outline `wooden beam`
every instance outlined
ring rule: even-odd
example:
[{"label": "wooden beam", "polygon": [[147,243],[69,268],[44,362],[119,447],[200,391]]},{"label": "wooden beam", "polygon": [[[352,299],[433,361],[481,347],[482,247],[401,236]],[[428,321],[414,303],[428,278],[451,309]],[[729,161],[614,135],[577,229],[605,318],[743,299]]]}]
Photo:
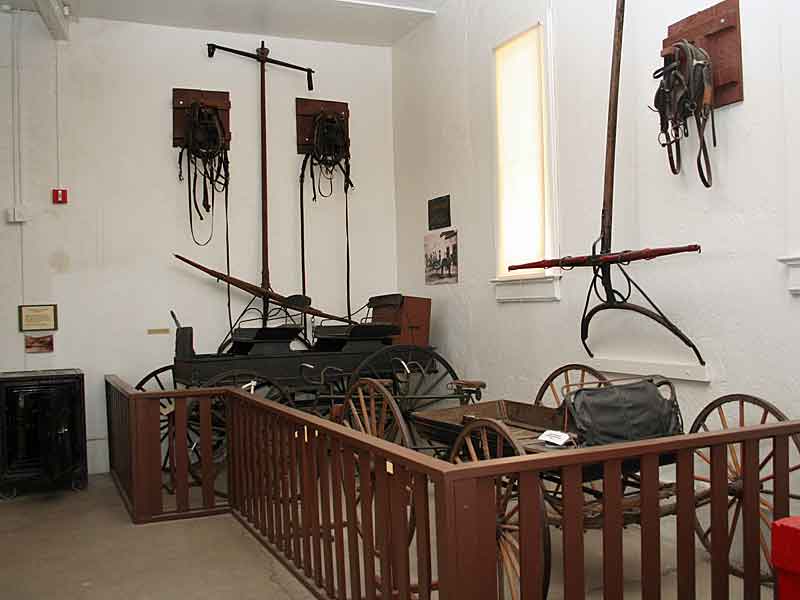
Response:
[{"label": "wooden beam", "polygon": [[53,39],[59,41],[67,41],[69,38],[69,23],[64,14],[64,8],[61,0],[33,0],[38,12],[49,31]]}]

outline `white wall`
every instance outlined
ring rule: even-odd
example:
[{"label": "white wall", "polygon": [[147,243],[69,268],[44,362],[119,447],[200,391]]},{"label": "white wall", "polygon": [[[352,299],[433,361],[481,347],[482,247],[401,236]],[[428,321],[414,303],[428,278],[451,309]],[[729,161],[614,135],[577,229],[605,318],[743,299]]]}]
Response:
[{"label": "white wall", "polygon": [[[794,157],[785,151],[797,133],[796,118],[783,125],[793,106],[784,104],[783,82],[796,78],[798,51],[789,36],[784,37],[780,22],[790,22],[791,2],[741,1],[746,102],[717,111],[720,147],[712,150],[715,186],[707,192],[693,169],[697,135],[684,148],[686,167],[680,178],[670,175],[663,151],[657,144],[658,118],[649,109],[656,86],[650,75],[659,62],[660,46],[668,25],[713,3],[705,0],[682,0],[670,3],[648,0],[627,4],[618,146],[614,248],[621,249],[702,243],[704,252],[631,265],[630,272],[700,347],[710,365],[711,383],[684,383],[678,387],[686,419],[692,419],[702,405],[727,392],[743,392],[764,396],[795,417],[800,416],[795,400],[800,377],[794,352],[800,332],[800,304],[788,294],[786,271],[775,258],[798,250],[800,230],[788,181],[793,181]],[[492,0],[449,0],[437,14],[394,47],[394,105],[399,274],[399,288],[406,292],[433,296],[433,339],[463,376],[488,380],[488,396],[530,400],[547,373],[567,362],[588,362],[579,341],[579,321],[591,273],[578,270],[564,274],[561,301],[549,304],[497,304],[489,280],[495,275],[495,167],[493,47],[545,18],[545,0],[506,0],[501,11]],[[614,1],[559,0],[552,2],[554,47],[560,248],[563,255],[586,254],[599,231]],[[600,357],[665,363],[693,363],[691,352],[658,325],[631,315],[604,314],[593,323],[590,342]],[[453,224],[459,228],[461,284],[454,286],[425,287],[422,242],[427,225],[426,200],[447,193],[452,194]],[[786,98],[798,97],[792,85]]]},{"label": "white wall", "polygon": [[[177,181],[176,151],[171,148],[171,89],[178,87],[230,90],[232,105],[231,249],[233,274],[257,283],[260,279],[260,234],[258,69],[256,63],[221,53],[213,60],[206,58],[206,41],[249,50],[258,47],[260,37],[85,19],[71,27],[71,41],[56,45],[36,15],[0,16],[0,208],[11,206],[10,101],[10,46],[12,19],[20,27],[22,185],[20,199],[33,208],[36,217],[24,226],[0,223],[0,300],[6,311],[0,322],[0,370],[75,367],[83,369],[87,378],[87,417],[92,471],[106,469],[104,373],[116,373],[133,383],[149,370],[171,362],[174,336],[147,336],[148,328],[172,327],[169,310],[174,309],[184,325],[194,325],[196,350],[214,352],[227,327],[224,288],[206,276],[177,263],[170,255],[177,252],[224,271],[224,224],[220,207],[213,245],[196,249],[188,235],[186,187]],[[271,262],[273,288],[286,294],[300,292],[298,195],[297,182],[300,160],[296,153],[294,103],[296,96],[340,100],[350,102],[353,177],[358,189],[351,195],[353,306],[361,305],[369,295],[396,290],[393,166],[391,53],[390,49],[267,37],[272,56],[316,69],[316,92],[308,94],[303,73],[272,68],[269,73],[269,154]],[[344,313],[344,202],[339,181],[336,197],[307,204],[310,294],[319,308]],[[16,305],[22,303],[58,303],[60,325],[52,355],[24,355],[22,335],[16,331]],[[70,188],[69,206],[50,205],[50,189],[58,184]],[[236,293],[237,306],[250,299]]]}]

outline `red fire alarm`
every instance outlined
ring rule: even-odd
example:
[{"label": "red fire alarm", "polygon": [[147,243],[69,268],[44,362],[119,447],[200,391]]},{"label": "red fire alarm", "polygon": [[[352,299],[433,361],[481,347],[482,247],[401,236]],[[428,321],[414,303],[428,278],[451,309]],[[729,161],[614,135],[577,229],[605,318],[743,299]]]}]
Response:
[{"label": "red fire alarm", "polygon": [[68,190],[65,188],[57,188],[52,190],[52,200],[53,204],[68,204]]}]

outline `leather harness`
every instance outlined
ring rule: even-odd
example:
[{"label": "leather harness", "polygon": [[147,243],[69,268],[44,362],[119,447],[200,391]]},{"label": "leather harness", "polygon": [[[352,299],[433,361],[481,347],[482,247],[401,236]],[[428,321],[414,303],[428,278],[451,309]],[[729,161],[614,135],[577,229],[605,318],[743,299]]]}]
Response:
[{"label": "leather harness", "polygon": [[701,180],[707,189],[712,186],[712,173],[705,133],[707,122],[711,120],[713,146],[717,146],[714,118],[714,97],[713,66],[709,54],[704,50],[685,40],[681,40],[672,46],[672,50],[665,58],[665,65],[653,72],[653,78],[661,80],[653,102],[660,118],[659,144],[666,149],[670,168],[673,174],[679,174],[681,170],[681,158],[680,139],[689,136],[688,120],[694,115],[699,139],[699,148],[697,158],[697,168]]}]

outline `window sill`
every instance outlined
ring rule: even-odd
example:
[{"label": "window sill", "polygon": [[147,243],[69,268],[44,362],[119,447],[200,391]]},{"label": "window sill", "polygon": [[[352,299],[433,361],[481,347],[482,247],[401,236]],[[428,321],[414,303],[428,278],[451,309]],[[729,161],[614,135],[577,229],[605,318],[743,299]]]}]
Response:
[{"label": "window sill", "polygon": [[495,287],[496,302],[501,303],[546,302],[555,302],[560,301],[560,275],[554,275],[539,273],[535,274],[501,276],[489,282]]}]

